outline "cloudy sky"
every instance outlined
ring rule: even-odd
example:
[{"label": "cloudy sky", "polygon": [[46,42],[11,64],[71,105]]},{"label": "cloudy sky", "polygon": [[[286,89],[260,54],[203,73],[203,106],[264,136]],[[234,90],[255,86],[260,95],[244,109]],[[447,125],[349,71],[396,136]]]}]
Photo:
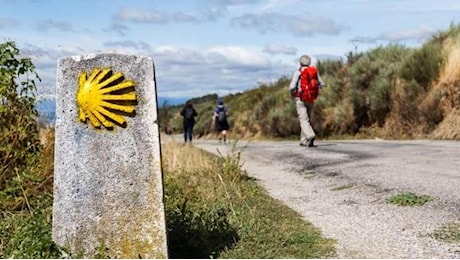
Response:
[{"label": "cloudy sky", "polygon": [[449,25],[460,23],[460,0],[253,0],[52,0],[0,0],[0,41],[13,40],[25,55],[32,57],[42,81],[39,87],[39,93],[53,95],[55,91],[56,61],[61,57],[91,53],[112,52],[149,56],[155,60],[158,96],[165,98],[188,98],[213,93],[221,95],[240,92],[255,87],[261,83],[270,83],[282,76],[289,76],[297,66],[298,57],[302,54],[308,54],[317,59],[344,57],[351,50],[363,51],[391,43],[397,43],[412,47],[419,46],[434,33],[448,29]]}]

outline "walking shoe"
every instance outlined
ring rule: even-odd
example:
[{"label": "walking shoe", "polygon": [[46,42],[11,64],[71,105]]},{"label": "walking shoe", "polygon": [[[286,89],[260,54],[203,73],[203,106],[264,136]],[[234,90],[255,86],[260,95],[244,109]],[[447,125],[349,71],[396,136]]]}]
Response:
[{"label": "walking shoe", "polygon": [[308,142],[308,147],[314,147],[314,143],[315,137],[313,137],[309,139]]}]

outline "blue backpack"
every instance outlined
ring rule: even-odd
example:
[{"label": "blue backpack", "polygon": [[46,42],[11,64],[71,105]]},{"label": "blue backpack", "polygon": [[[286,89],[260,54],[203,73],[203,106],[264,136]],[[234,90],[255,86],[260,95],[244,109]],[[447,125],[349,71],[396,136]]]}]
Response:
[{"label": "blue backpack", "polygon": [[220,122],[225,122],[226,120],[226,116],[225,107],[221,107],[223,108],[217,108],[219,109],[217,113],[217,120]]}]

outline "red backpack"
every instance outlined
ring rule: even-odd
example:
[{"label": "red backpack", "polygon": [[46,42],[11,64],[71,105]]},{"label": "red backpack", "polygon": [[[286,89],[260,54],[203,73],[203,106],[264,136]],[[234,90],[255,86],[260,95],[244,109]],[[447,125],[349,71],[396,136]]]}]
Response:
[{"label": "red backpack", "polygon": [[316,99],[318,95],[319,89],[319,85],[317,69],[313,66],[304,66],[299,69],[300,74],[299,78],[300,88],[297,92],[296,96],[299,97],[303,101],[309,102],[313,103]]}]

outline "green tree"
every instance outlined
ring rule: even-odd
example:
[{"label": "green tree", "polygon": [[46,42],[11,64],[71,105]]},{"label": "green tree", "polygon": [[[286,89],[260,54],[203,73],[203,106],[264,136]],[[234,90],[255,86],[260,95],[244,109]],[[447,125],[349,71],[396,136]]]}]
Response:
[{"label": "green tree", "polygon": [[7,204],[9,209],[19,209],[25,206],[27,202],[26,188],[23,186],[30,180],[36,180],[37,178],[30,170],[37,162],[37,154],[40,149],[37,119],[38,112],[35,107],[35,101],[36,81],[40,79],[31,60],[32,59],[22,57],[14,42],[6,42],[0,44],[0,200],[1,202],[0,207],[4,208]]}]

